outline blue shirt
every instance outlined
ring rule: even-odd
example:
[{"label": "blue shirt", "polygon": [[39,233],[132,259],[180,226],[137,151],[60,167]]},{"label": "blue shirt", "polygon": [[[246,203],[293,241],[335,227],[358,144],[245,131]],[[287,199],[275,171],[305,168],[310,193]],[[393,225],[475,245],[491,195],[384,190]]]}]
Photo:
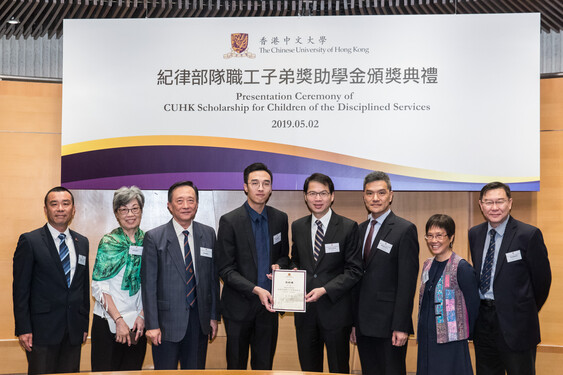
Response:
[{"label": "blue shirt", "polygon": [[271,291],[271,280],[268,279],[266,275],[271,273],[271,269],[269,232],[267,210],[265,206],[261,214],[252,209],[249,204],[245,202],[245,207],[250,217],[252,226],[255,243],[257,259],[257,285],[262,288],[268,291]]},{"label": "blue shirt", "polygon": [[494,281],[494,277],[500,249],[506,228],[508,221],[510,216],[508,215],[505,221],[500,224],[495,228],[492,227],[489,222],[488,227],[484,248],[482,260],[481,271],[482,274],[484,263],[490,242],[490,230],[495,229],[496,232],[495,237],[495,250],[493,263],[492,267],[492,271],[490,287],[488,291],[483,295],[479,289],[479,294],[481,299],[487,299],[494,300],[494,291],[493,287]]}]

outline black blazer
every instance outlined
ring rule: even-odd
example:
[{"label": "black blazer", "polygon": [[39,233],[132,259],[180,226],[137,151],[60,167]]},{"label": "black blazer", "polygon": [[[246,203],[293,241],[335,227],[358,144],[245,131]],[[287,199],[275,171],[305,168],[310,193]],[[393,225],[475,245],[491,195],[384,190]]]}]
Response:
[{"label": "black blazer", "polygon": [[[71,230],[70,232],[76,252],[76,268],[70,287],[68,287],[57,248],[46,224],[41,228],[21,235],[18,241],[13,260],[13,299],[16,336],[29,333],[33,333],[33,344],[42,346],[58,344],[62,341],[64,333],[68,330],[70,343],[75,346],[82,343],[84,332],[88,332],[90,307],[89,268],[89,244],[87,238]],[[80,264],[79,259],[84,259],[84,264]]]},{"label": "black blazer", "polygon": [[[419,246],[416,226],[412,223],[391,212],[382,224],[373,243],[367,263],[363,262],[364,274],[356,290],[356,320],[355,325],[362,335],[383,338],[391,338],[393,330],[413,334],[412,312],[419,267]],[[369,224],[369,220],[360,224],[360,241],[363,242]],[[381,240],[391,245],[389,253],[377,248]]]},{"label": "black blazer", "polygon": [[[153,329],[160,328],[163,341],[178,342],[184,338],[191,312],[186,299],[186,277],[183,251],[180,247],[172,221],[145,232],[141,270],[143,307],[145,316],[145,324],[147,329]],[[214,249],[216,238],[214,229],[206,225],[193,221],[193,231],[194,247],[191,251],[195,261],[197,302],[201,331],[206,335],[210,333],[210,320],[220,320],[218,308],[219,290],[219,281],[215,265],[216,252]],[[203,248],[209,249],[205,253],[212,256],[203,256]]]},{"label": "black blazer", "polygon": [[[253,320],[257,311],[263,307],[257,295],[252,292],[257,283],[257,254],[250,216],[244,205],[220,217],[217,239],[217,263],[219,274],[224,283],[221,298],[222,313],[226,318],[241,321]],[[287,214],[272,207],[266,205],[270,238],[270,264],[277,264],[283,269],[289,266],[288,219]]]},{"label": "black blazer", "polygon": [[[495,303],[500,329],[509,348],[515,351],[521,351],[528,350],[536,346],[540,341],[540,332],[538,316],[539,311],[547,299],[551,283],[551,271],[547,251],[541,231],[537,228],[509,217],[505,232],[502,241],[494,274],[493,288]],[[476,272],[480,276],[484,247],[489,223],[486,222],[469,229],[469,242],[471,255]],[[520,259],[509,262],[506,254],[520,252]]]},{"label": "black blazer", "polygon": [[[314,261],[311,228],[312,216],[308,215],[292,223],[292,248],[291,257],[292,267],[307,271],[307,292],[323,286],[327,292],[316,302],[318,318],[325,329],[335,329],[352,325],[353,319],[351,291],[362,276],[361,258],[358,238],[358,223],[332,212],[328,226],[325,231],[324,242],[317,261]],[[295,313],[295,324],[298,328],[303,325],[307,313]],[[338,243],[339,251],[327,253],[324,245]]]}]

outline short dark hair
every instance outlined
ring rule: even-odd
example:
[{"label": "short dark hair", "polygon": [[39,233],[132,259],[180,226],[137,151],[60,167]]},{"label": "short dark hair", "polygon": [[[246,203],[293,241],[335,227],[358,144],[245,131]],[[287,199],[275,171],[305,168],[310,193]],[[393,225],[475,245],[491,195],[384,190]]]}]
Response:
[{"label": "short dark hair", "polygon": [[482,200],[483,197],[488,191],[498,189],[504,189],[509,200],[511,197],[511,191],[509,186],[501,182],[495,181],[496,182],[491,182],[487,184],[481,189],[479,197],[479,200]]},{"label": "short dark hair", "polygon": [[170,203],[172,202],[172,198],[173,192],[176,188],[183,186],[188,186],[194,189],[196,197],[196,202],[199,202],[199,196],[198,189],[192,181],[180,181],[182,182],[177,182],[171,186],[168,190],[168,202]]},{"label": "short dark hair", "polygon": [[330,177],[324,174],[320,173],[314,173],[311,175],[305,180],[303,188],[304,193],[307,193],[308,189],[309,183],[314,181],[320,183],[329,187],[329,193],[333,194],[334,190],[334,186],[333,182]]},{"label": "short dark hair", "polygon": [[265,164],[259,162],[251,164],[244,169],[244,173],[243,175],[245,184],[249,184],[248,183],[249,174],[256,171],[265,171],[269,174],[270,178],[270,182],[273,183],[273,177],[272,173]]},{"label": "short dark hair", "polygon": [[367,184],[376,181],[382,181],[386,182],[389,191],[393,191],[392,190],[391,182],[389,177],[385,172],[379,171],[374,171],[365,176],[363,186],[363,190],[365,190]]},{"label": "short dark hair", "polygon": [[57,186],[50,189],[46,194],[44,198],[44,204],[46,208],[48,204],[48,195],[53,192],[67,192],[70,194],[72,203],[74,206],[74,197],[71,191],[66,188],[61,186]]},{"label": "short dark hair", "polygon": [[434,214],[427,221],[425,229],[426,233],[433,227],[444,229],[446,232],[447,236],[451,238],[455,233],[455,223],[453,219],[449,215],[443,214]]}]

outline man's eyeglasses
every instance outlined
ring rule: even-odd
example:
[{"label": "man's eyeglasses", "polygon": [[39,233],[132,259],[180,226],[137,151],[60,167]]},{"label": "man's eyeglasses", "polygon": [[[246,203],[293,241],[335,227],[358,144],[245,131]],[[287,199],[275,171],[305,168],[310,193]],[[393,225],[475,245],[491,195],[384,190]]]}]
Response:
[{"label": "man's eyeglasses", "polygon": [[322,198],[326,198],[330,196],[330,194],[328,191],[324,191],[318,192],[310,191],[309,193],[308,191],[306,195],[311,198],[316,198],[314,197],[318,196]]}]

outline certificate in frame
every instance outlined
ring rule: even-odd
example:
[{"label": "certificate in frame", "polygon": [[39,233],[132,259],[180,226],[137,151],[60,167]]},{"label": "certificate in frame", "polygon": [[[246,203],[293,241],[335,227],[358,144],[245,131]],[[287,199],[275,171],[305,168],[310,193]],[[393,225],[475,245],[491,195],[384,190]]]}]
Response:
[{"label": "certificate in frame", "polygon": [[277,311],[290,312],[306,312],[306,304],[305,300],[306,290],[306,270],[280,270],[273,270],[272,287],[273,309]]}]

